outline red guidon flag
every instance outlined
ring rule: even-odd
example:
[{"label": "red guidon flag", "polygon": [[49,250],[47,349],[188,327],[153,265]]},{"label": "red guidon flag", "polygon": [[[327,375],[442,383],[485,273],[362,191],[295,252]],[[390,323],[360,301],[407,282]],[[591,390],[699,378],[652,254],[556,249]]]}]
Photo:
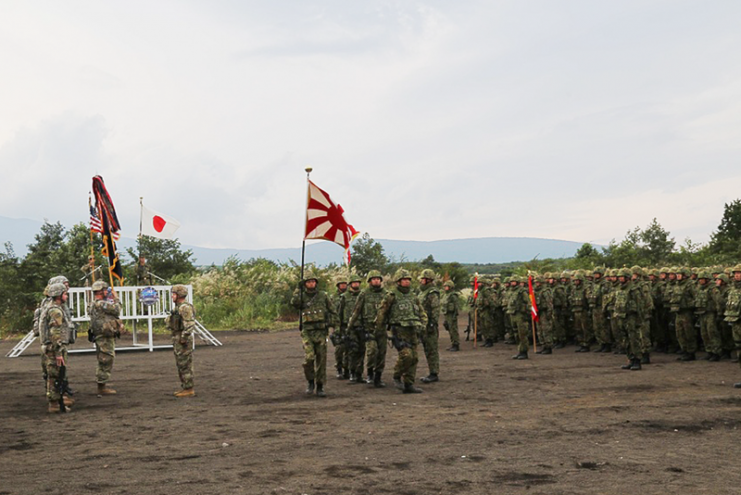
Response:
[{"label": "red guidon flag", "polygon": [[153,211],[143,206],[141,204],[141,234],[162,239],[172,239],[174,234],[180,226],[179,222],[173,218]]},{"label": "red guidon flag", "polygon": [[350,264],[350,245],[352,241],[360,233],[344,219],[344,209],[338,204],[334,203],[326,192],[308,180],[308,195],[306,219],[305,239],[319,239],[331,241],[342,246],[345,250],[346,264]]},{"label": "red guidon flag", "polygon": [[532,280],[532,276],[528,274],[529,295],[531,306],[532,318],[535,322],[539,322],[538,310],[535,298]]}]

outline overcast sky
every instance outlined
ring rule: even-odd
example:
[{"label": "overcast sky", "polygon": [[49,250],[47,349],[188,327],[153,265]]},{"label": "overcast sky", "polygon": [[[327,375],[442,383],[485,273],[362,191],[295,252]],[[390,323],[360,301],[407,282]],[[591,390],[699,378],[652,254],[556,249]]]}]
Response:
[{"label": "overcast sky", "polygon": [[87,199],[93,174],[103,175],[127,237],[138,234],[140,195],[148,207],[177,218],[183,224],[177,235],[184,244],[251,249],[297,246],[301,244],[306,190],[304,167],[313,166],[312,180],[345,207],[347,221],[376,238],[422,240],[498,236],[526,236],[606,243],[636,226],[646,227],[654,217],[681,242],[686,236],[703,243],[720,222],[724,203],[741,198],[741,2],[664,0],[502,1],[310,1],[23,1],[0,2],[0,173],[0,216],[74,223],[87,220]]}]

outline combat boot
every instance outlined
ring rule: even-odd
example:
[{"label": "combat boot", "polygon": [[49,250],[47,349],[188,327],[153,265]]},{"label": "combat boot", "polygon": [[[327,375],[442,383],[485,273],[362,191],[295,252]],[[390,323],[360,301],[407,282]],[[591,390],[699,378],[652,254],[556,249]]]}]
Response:
[{"label": "combat boot", "polygon": [[175,392],[175,397],[180,398],[191,397],[195,396],[195,393],[193,388],[187,388],[189,389],[184,389],[176,393]]},{"label": "combat boot", "polygon": [[429,383],[438,382],[439,380],[438,375],[436,374],[432,374],[432,373],[427,376],[420,379],[424,383]]},{"label": "combat boot", "polygon": [[423,391],[422,389],[418,388],[416,388],[413,384],[409,383],[411,384],[404,384],[403,387],[403,393],[407,394],[418,393],[422,393]]},{"label": "combat boot", "polygon": [[306,396],[307,395],[311,395],[314,393],[315,383],[313,380],[309,380],[307,383],[307,387],[305,391]]},{"label": "combat boot", "polygon": [[103,383],[98,383],[97,386],[97,397],[101,397],[105,395],[115,395],[118,393],[114,389],[107,387],[107,384]]},{"label": "combat boot", "polygon": [[361,375],[356,373],[351,373],[350,376],[348,383],[349,385],[357,384],[363,381],[363,380]]},{"label": "combat boot", "polygon": [[708,361],[713,362],[717,362],[721,360],[720,355],[714,353],[710,353],[708,358]]},{"label": "combat boot", "polygon": [[324,390],[323,388],[323,384],[321,383],[317,383],[316,388],[316,393],[317,397],[323,398],[327,397],[327,395]]},{"label": "combat boot", "polygon": [[632,360],[632,363],[629,369],[633,371],[641,370],[642,368],[641,363],[641,359],[640,359],[637,358]]},{"label": "combat boot", "polygon": [[609,353],[612,352],[612,344],[608,344],[610,343],[606,344],[605,343],[605,348],[603,352],[605,353]]},{"label": "combat boot", "polygon": [[697,360],[694,352],[690,353],[691,352],[688,352],[684,354],[677,360],[684,362],[693,361]]},{"label": "combat boot", "polygon": [[544,355],[550,355],[552,354],[552,350],[551,347],[546,347],[542,349],[541,354]]},{"label": "combat boot", "polygon": [[387,385],[381,380],[382,372],[375,371],[374,376],[373,384],[375,388],[383,388]]},{"label": "combat boot", "polygon": [[373,384],[374,382],[374,369],[369,367],[368,369],[367,367],[367,378],[365,381],[366,384]]},{"label": "combat boot", "polygon": [[733,388],[741,388],[741,382],[737,383],[736,382],[733,386],[735,387]]},{"label": "combat boot", "polygon": [[393,377],[394,386],[398,389],[401,390],[405,389],[404,388],[404,386],[400,378],[397,377]]},{"label": "combat boot", "polygon": [[[59,404],[56,402],[50,402],[48,406],[48,413],[53,414],[62,412],[60,409]],[[67,406],[65,404],[64,408],[64,412],[71,412],[71,409]]]},{"label": "combat boot", "polygon": [[456,352],[460,350],[458,344],[453,344],[449,349],[448,347],[447,351]]},{"label": "combat boot", "polygon": [[720,358],[721,359],[731,359],[731,351],[725,350],[721,353]]},{"label": "combat boot", "polygon": [[599,353],[605,352],[606,344],[601,344],[599,348],[596,349],[592,352]]},{"label": "combat boot", "polygon": [[485,343],[484,343],[483,347],[487,347],[488,348],[493,347],[493,341],[490,339],[486,339]]},{"label": "combat boot", "polygon": [[561,342],[557,342],[553,347],[553,349],[561,349],[565,347],[565,345]]},{"label": "combat boot", "polygon": [[336,367],[337,371],[336,377],[338,380],[342,380],[344,378],[344,374],[343,369],[340,365]]},{"label": "combat boot", "polygon": [[629,361],[629,362],[621,366],[621,369],[626,370],[630,370],[633,364],[632,360]]},{"label": "combat boot", "polygon": [[641,365],[642,364],[651,364],[650,358],[650,354],[647,352],[646,354],[645,352],[640,360]]},{"label": "combat boot", "polygon": [[524,360],[528,359],[528,355],[526,350],[525,352],[521,352],[514,356],[512,356],[512,359],[517,360]]},{"label": "combat boot", "polygon": [[349,369],[345,368],[343,372],[343,379],[346,380],[350,378],[350,373]]},{"label": "combat boot", "polygon": [[590,348],[591,347],[582,345],[577,349],[574,351],[578,353],[583,353],[590,352]]}]

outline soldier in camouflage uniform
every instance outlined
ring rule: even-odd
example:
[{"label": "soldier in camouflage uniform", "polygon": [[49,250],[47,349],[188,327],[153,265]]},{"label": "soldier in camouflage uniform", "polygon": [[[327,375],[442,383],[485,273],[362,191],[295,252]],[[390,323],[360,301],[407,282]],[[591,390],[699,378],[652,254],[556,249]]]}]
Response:
[{"label": "soldier in camouflage uniform", "polygon": [[[350,371],[349,384],[353,384],[366,383],[363,379],[364,363],[366,351],[366,341],[369,340],[369,329],[362,326],[362,322],[356,319],[351,321],[351,317],[355,308],[361,292],[360,287],[362,280],[358,275],[353,275],[350,280],[349,290],[343,295],[343,304],[347,327],[346,332],[346,351],[348,355],[348,366]],[[369,379],[372,379],[372,370],[368,369]]]},{"label": "soldier in camouflage uniform", "polygon": [[[41,318],[45,310],[46,310],[53,300],[48,294],[48,291],[51,283],[48,283],[43,292],[44,297],[40,302],[34,313],[32,327],[33,333],[35,337],[39,337],[39,331]],[[45,388],[47,383],[47,367],[45,347],[42,341],[41,346],[41,361],[42,375]]]},{"label": "soldier in camouflage uniform", "polygon": [[88,262],[80,268],[80,269],[84,276],[85,287],[90,287],[92,279],[94,278],[93,273],[95,269],[95,259],[92,255],[88,257]]},{"label": "soldier in camouflage uniform", "polygon": [[136,268],[136,275],[137,285],[142,286],[151,286],[153,283],[153,278],[147,265],[146,260],[144,256],[140,256],[139,261]]},{"label": "soldier in camouflage uniform", "polygon": [[427,315],[427,323],[422,332],[421,337],[429,372],[428,376],[422,378],[421,381],[425,383],[430,383],[439,381],[439,318],[441,309],[440,298],[440,291],[435,285],[434,281],[436,276],[433,270],[429,269],[424,269],[419,277],[420,283],[418,298],[420,303]]},{"label": "soldier in camouflage uniform", "polygon": [[427,327],[427,314],[417,298],[411,290],[411,275],[406,269],[399,269],[393,277],[397,284],[395,289],[387,294],[383,300],[376,318],[379,333],[389,328],[392,336],[392,342],[398,353],[398,357],[393,376],[395,385],[406,393],[419,393],[423,391],[414,386],[418,357],[417,353],[418,333]]},{"label": "soldier in camouflage uniform", "polygon": [[480,324],[478,331],[484,340],[484,347],[492,347],[494,342],[494,310],[496,302],[496,294],[494,290],[491,286],[491,280],[487,277],[481,277],[479,280],[480,283],[477,303],[479,312]]},{"label": "soldier in camouflage uniform", "polygon": [[594,352],[612,352],[612,342],[611,335],[607,327],[608,323],[603,306],[603,298],[606,291],[608,282],[604,279],[605,270],[601,267],[595,267],[593,270],[593,281],[589,292],[587,296],[588,304],[590,308],[592,317],[592,326],[595,338],[599,346]]},{"label": "soldier in camouflage uniform", "polygon": [[290,303],[301,312],[302,326],[301,335],[305,356],[303,367],[307,384],[306,395],[313,394],[316,386],[316,396],[321,397],[326,397],[324,386],[326,382],[326,370],[327,336],[330,328],[336,328],[339,324],[337,314],[326,293],[318,288],[318,278],[312,274],[307,274],[305,280],[300,282],[299,287],[294,293]]},{"label": "soldier in camouflage uniform", "polygon": [[634,266],[631,268],[633,285],[640,289],[642,297],[640,304],[642,309],[641,313],[642,318],[639,322],[639,326],[642,345],[642,353],[641,364],[650,364],[650,352],[652,348],[652,344],[650,336],[650,321],[651,315],[654,311],[653,300],[651,293],[651,288],[649,284],[644,278],[644,270],[639,266]]},{"label": "soldier in camouflage uniform", "polygon": [[107,297],[106,291],[108,287],[104,281],[95,281],[92,286],[93,298],[88,308],[88,314],[90,318],[90,327],[92,336],[96,346],[97,364],[96,374],[97,390],[98,397],[106,395],[116,395],[116,391],[108,386],[115,357],[115,339],[119,337],[123,326],[119,318],[121,309],[121,305],[114,293],[110,292],[111,298]]},{"label": "soldier in camouflage uniform", "polygon": [[[730,323],[735,346],[737,353],[741,354],[741,265],[737,265],[732,268],[732,273],[733,277],[731,287],[728,292],[728,296],[726,301],[725,314],[725,322]],[[733,384],[735,388],[741,388],[741,382]]]},{"label": "soldier in camouflage uniform", "polygon": [[552,288],[553,294],[554,313],[553,320],[554,349],[559,349],[565,347],[567,336],[566,327],[568,324],[568,296],[565,284],[559,281],[560,278],[557,272],[550,280],[550,284]]},{"label": "soldier in camouflage uniform", "polygon": [[504,317],[505,307],[503,303],[503,290],[501,284],[501,277],[499,274],[495,274],[491,282],[492,296],[494,298],[493,319],[493,324],[494,342],[504,341],[506,332],[505,328]]},{"label": "soldier in camouflage uniform", "polygon": [[512,322],[511,316],[508,311],[509,303],[518,284],[515,276],[505,278],[504,283],[504,287],[502,293],[502,302],[501,302],[504,318],[505,338],[504,343],[508,345],[516,345],[515,331]]},{"label": "soldier in camouflage uniform", "polygon": [[377,328],[375,320],[382,301],[387,293],[382,284],[383,278],[379,270],[370,270],[367,277],[368,286],[357,298],[348,324],[350,328],[359,327],[367,337],[365,344],[366,351],[365,358],[368,369],[368,383],[372,383],[375,388],[382,388],[386,385],[382,380],[382,376],[385,366],[387,347],[387,335],[385,330],[381,332]]},{"label": "soldier in camouflage uniform", "polygon": [[699,315],[700,333],[707,353],[706,360],[714,362],[720,361],[722,352],[722,340],[720,332],[717,325],[717,294],[719,291],[715,285],[711,283],[711,274],[706,270],[701,270],[698,274],[698,283],[695,293],[695,314]]},{"label": "soldier in camouflage uniform", "polygon": [[616,320],[616,325],[620,328],[620,332],[624,339],[623,346],[626,350],[629,361],[622,369],[631,370],[641,370],[642,344],[640,330],[640,323],[643,318],[642,306],[643,296],[640,288],[633,285],[631,270],[624,268],[618,272],[618,280],[619,284],[615,292],[612,317]]},{"label": "soldier in camouflage uniform", "polygon": [[[538,333],[538,337],[542,347],[535,353],[547,355],[552,354],[553,342],[553,294],[550,285],[544,283],[545,279],[541,276],[537,276],[535,279],[534,293],[538,310],[538,321],[537,325]],[[550,273],[546,273],[545,276],[550,276]]]},{"label": "soldier in camouflage uniform", "polygon": [[166,326],[170,329],[176,363],[181,384],[181,390],[174,393],[175,397],[181,398],[194,396],[193,348],[194,344],[195,320],[195,310],[192,304],[186,301],[188,293],[187,288],[183,285],[174,285],[172,289],[172,299],[174,306],[166,320]]},{"label": "soldier in camouflage uniform", "polygon": [[508,303],[507,311],[510,316],[518,347],[518,354],[512,357],[512,359],[523,360],[528,358],[528,354],[529,342],[528,338],[529,328],[529,300],[528,291],[525,285],[524,279],[520,277],[512,277],[519,284],[513,290]]},{"label": "soldier in camouflage uniform", "polygon": [[[68,324],[61,306],[67,301],[68,293],[66,287],[60,283],[50,284],[47,292],[51,301],[41,317],[39,325],[39,335],[45,357],[47,381],[46,395],[48,402],[48,413],[60,413],[59,399],[60,395],[58,381],[60,377],[60,367],[67,366]],[[66,411],[75,403],[71,398],[64,396],[62,400]]]},{"label": "soldier in camouflage uniform", "polygon": [[729,287],[730,278],[724,273],[720,273],[715,277],[715,282],[717,290],[714,292],[714,296],[717,310],[717,318],[716,325],[720,332],[722,344],[722,349],[721,358],[731,358],[731,354],[734,349],[734,342],[731,327],[725,320],[726,300],[727,302]]},{"label": "soldier in camouflage uniform", "polygon": [[590,346],[592,337],[589,332],[586,321],[588,317],[587,309],[588,303],[585,293],[584,282],[585,279],[584,274],[581,270],[577,270],[572,277],[572,289],[569,295],[569,301],[574,323],[574,328],[575,334],[579,347],[575,352],[590,352]]},{"label": "soldier in camouflage uniform", "polygon": [[455,289],[453,280],[447,280],[443,285],[444,294],[441,304],[441,309],[444,320],[443,325],[450,335],[451,347],[446,350],[450,351],[459,351],[460,347],[460,338],[458,330],[458,301],[461,294]]},{"label": "soldier in camouflage uniform", "polygon": [[344,277],[336,282],[337,293],[330,299],[338,315],[339,322],[339,326],[332,334],[330,338],[334,346],[335,366],[337,372],[336,379],[349,379],[349,361],[345,343],[347,330],[347,321],[353,308],[347,308],[343,303],[343,294],[346,292],[348,283]]},{"label": "soldier in camouflage uniform", "polygon": [[676,271],[676,282],[672,290],[670,302],[671,306],[670,309],[675,315],[675,326],[677,338],[681,347],[682,353],[678,359],[680,361],[694,361],[696,358],[695,354],[697,349],[697,333],[693,323],[693,319],[695,296],[694,286],[690,278],[691,273],[688,268],[684,267]]}]

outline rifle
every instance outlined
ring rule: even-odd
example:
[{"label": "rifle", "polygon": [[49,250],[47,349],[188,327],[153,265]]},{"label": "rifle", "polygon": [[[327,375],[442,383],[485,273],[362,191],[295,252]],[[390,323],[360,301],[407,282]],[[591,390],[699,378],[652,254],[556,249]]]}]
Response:
[{"label": "rifle", "polygon": [[64,399],[66,376],[66,365],[62,364],[59,368],[59,373],[54,385],[56,390],[59,394],[59,398],[58,402],[61,413],[66,413],[66,407],[64,403]]}]

